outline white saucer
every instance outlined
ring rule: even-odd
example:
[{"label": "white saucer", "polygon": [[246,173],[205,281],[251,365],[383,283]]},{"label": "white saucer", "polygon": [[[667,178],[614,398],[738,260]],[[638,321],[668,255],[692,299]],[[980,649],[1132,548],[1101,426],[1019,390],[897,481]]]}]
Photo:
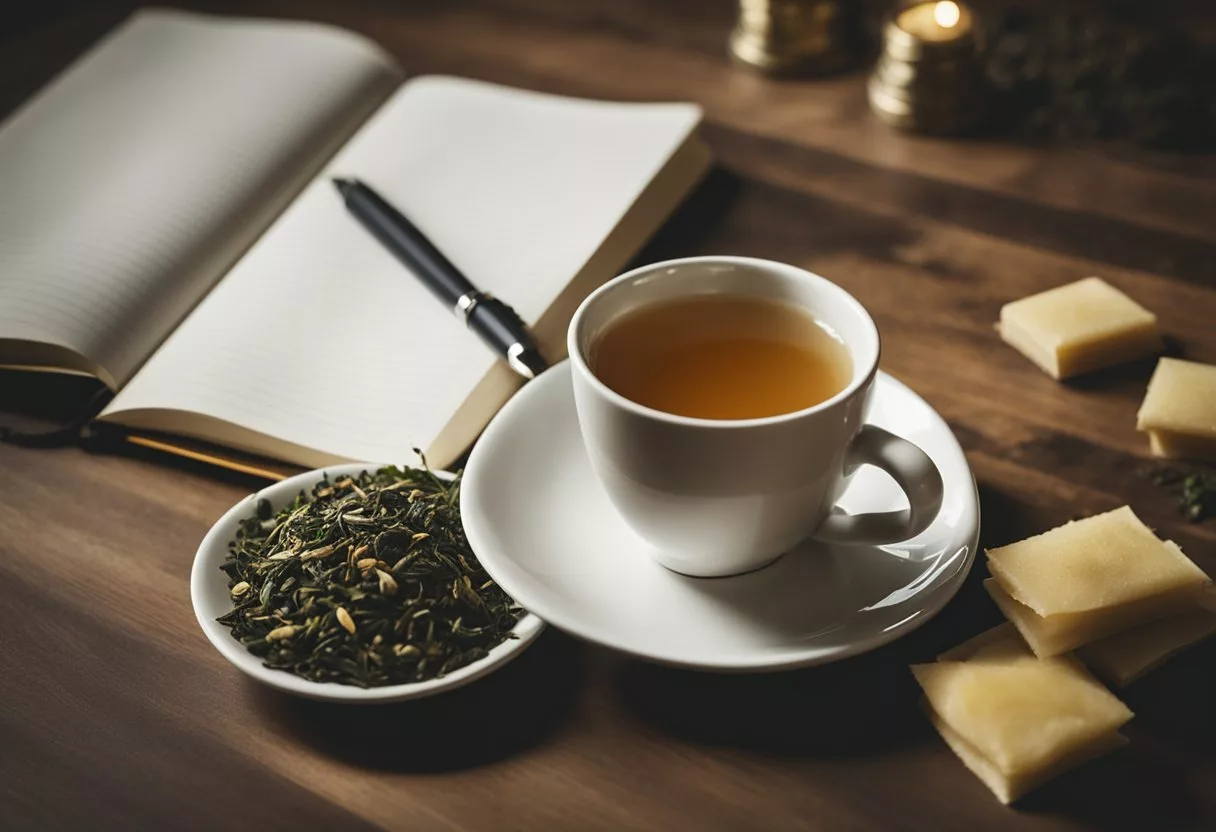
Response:
[{"label": "white saucer", "polygon": [[[869,420],[918,444],[935,460],[945,483],[945,501],[933,526],[912,540],[897,545],[844,547],[808,542],[764,569],[740,576],[707,579],[686,577],[663,568],[647,555],[648,546],[620,519],[593,473],[579,434],[568,362],[531,381],[496,416],[474,448],[463,478],[461,508],[468,540],[487,571],[519,603],[548,622],[575,635],[642,658],[683,667],[730,671],[767,671],[826,663],[876,648],[924,624],[954,596],[975,559],[980,519],[975,483],[961,448],[940,415],[905,385],[879,372]],[[884,472],[868,467],[859,470],[840,504],[850,512],[895,510],[907,506],[906,498]]]}]

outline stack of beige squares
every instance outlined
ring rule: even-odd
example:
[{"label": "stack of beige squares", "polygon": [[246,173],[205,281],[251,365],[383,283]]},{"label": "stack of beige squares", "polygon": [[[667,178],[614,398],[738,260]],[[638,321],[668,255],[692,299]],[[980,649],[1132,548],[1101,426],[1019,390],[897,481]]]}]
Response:
[{"label": "stack of beige squares", "polygon": [[964,764],[1006,804],[1065,770],[1127,743],[1118,730],[1134,714],[1071,657],[1037,658],[1027,648],[1011,625],[1002,625],[942,655],[936,663],[911,667],[925,694],[925,703],[935,727]]},{"label": "stack of beige squares", "polygon": [[1048,657],[1064,653],[1134,626],[1166,616],[1195,610],[1208,578],[1173,542],[1161,540],[1126,506],[1107,513],[1072,522],[1046,533],[988,552],[988,566],[993,576],[984,585],[1003,613],[1013,623],[1037,656]]},{"label": "stack of beige squares", "polygon": [[941,655],[936,663],[912,666],[934,725],[955,753],[1005,804],[1060,773],[1127,742],[1118,730],[1133,713],[1090,674],[1090,670],[1117,688],[1130,683],[1186,647],[1216,632],[1216,614],[1208,577],[1172,542],[1159,540],[1127,507],[1068,524],[988,553],[991,578],[984,584],[1009,622]]},{"label": "stack of beige squares", "polygon": [[1216,461],[1216,366],[1164,357],[1159,362],[1149,383],[1145,398],[1137,416],[1137,429],[1148,434],[1152,453],[1157,456],[1172,458],[1188,458]]}]

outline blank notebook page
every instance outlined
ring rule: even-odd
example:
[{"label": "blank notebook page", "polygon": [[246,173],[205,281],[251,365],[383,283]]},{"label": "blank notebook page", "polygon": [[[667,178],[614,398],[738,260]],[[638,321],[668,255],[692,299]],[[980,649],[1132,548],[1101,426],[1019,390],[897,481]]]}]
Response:
[{"label": "blank notebook page", "polygon": [[407,83],[350,142],[212,292],[110,406],[106,414],[152,409],[193,411],[338,458],[372,461],[409,461],[412,447],[428,448],[497,358],[348,214],[330,177],[359,177],[400,208],[480,288],[503,298],[533,323],[574,276],[699,122],[699,110],[693,105],[586,102],[451,78],[424,77]]},{"label": "blank notebook page", "polygon": [[138,12],[0,127],[0,339],[53,345],[80,354],[111,387],[123,384],[157,345],[378,103],[397,85],[398,72],[374,45],[353,35],[310,24],[212,19],[178,12]]}]

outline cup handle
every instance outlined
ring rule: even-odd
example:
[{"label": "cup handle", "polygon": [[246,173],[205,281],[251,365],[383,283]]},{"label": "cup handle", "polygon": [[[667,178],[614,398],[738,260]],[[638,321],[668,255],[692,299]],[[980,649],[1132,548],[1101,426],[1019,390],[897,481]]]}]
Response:
[{"label": "cup handle", "polygon": [[927,454],[916,445],[879,427],[868,424],[862,427],[847,451],[844,468],[847,476],[863,464],[873,465],[886,471],[906,494],[910,507],[903,510],[849,515],[838,507],[833,508],[814,534],[815,538],[829,542],[861,544],[876,544],[900,542],[915,536],[928,528],[939,512],[943,501],[944,487],[939,470]]}]

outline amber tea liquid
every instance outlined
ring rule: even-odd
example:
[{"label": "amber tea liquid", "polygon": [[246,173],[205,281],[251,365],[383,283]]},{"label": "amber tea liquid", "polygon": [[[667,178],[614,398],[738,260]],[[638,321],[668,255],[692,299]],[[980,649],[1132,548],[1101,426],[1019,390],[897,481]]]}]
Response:
[{"label": "amber tea liquid", "polygon": [[750,296],[705,295],[647,306],[626,315],[607,328],[590,349],[592,372],[614,391],[635,402],[657,410],[686,417],[727,420],[767,417],[801,410],[827,400],[847,387],[852,375],[851,356],[838,337],[804,310],[789,303]]}]

